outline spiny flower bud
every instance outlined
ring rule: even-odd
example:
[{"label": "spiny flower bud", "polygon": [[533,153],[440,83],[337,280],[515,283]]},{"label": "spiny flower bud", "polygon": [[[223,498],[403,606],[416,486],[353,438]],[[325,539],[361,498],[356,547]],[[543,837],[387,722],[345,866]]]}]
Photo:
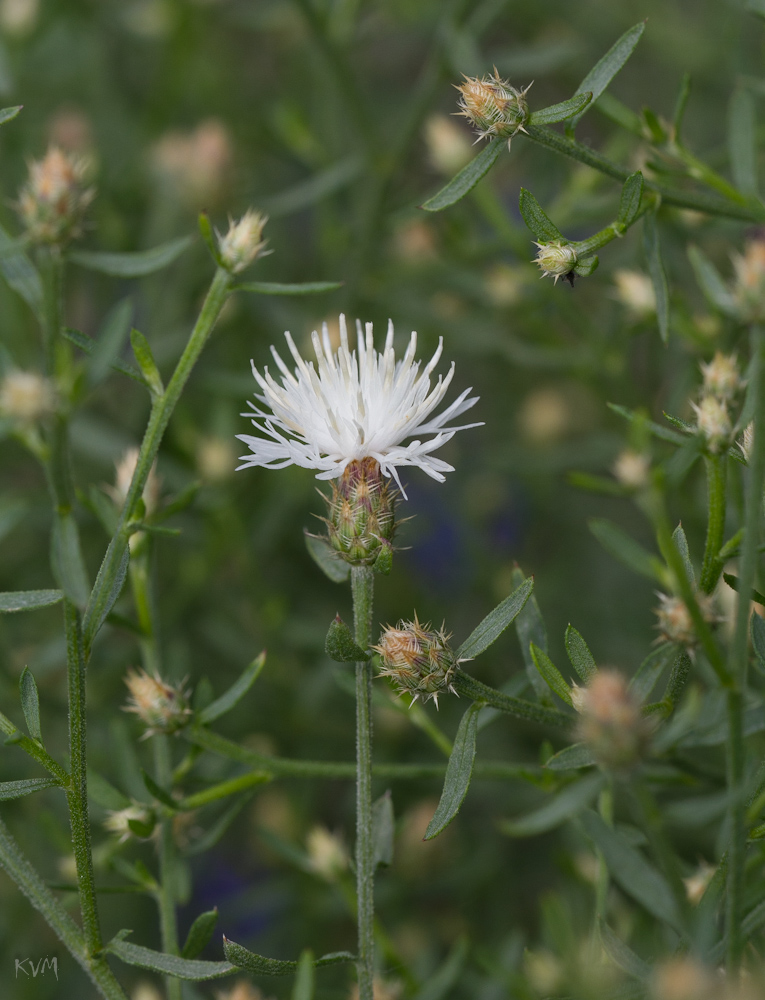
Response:
[{"label": "spiny flower bud", "polygon": [[395,524],[395,507],[397,493],[382,474],[379,463],[370,457],[349,462],[339,480],[332,480],[332,497],[327,499],[330,517],[325,519],[330,543],[343,559],[352,565],[376,565],[385,572],[389,568]]},{"label": "spiny flower bud", "polygon": [[[657,627],[660,631],[660,639],[681,644],[688,647],[695,645],[698,641],[694,625],[688,608],[684,601],[679,597],[657,592],[660,603],[654,611],[658,619]],[[698,592],[696,598],[704,620],[710,623],[714,622],[716,618],[713,609],[713,600],[711,596]]]},{"label": "spiny flower bud", "polygon": [[706,364],[702,363],[700,367],[703,375],[704,392],[723,401],[731,400],[741,387],[742,383],[735,354],[728,357],[717,351],[712,361]]},{"label": "spiny flower bud", "polygon": [[691,403],[697,417],[697,431],[706,439],[708,448],[712,452],[719,452],[723,450],[729,445],[732,432],[732,426],[725,402],[711,395],[704,395],[699,404]]},{"label": "spiny flower bud", "polygon": [[744,255],[734,255],[733,260],[735,276],[733,291],[741,319],[747,321],[754,321],[765,318],[765,240],[756,239],[747,242]]},{"label": "spiny flower bud", "polygon": [[267,221],[266,216],[249,209],[237,223],[229,219],[229,231],[224,235],[218,234],[218,248],[223,266],[234,275],[247,268],[258,256],[263,256],[266,243],[262,238],[263,229]]},{"label": "spiny flower bud", "polygon": [[598,762],[606,767],[619,769],[630,766],[638,760],[647,744],[650,733],[649,725],[642,715],[640,704],[629,688],[626,680],[622,674],[613,670],[598,670],[585,689],[575,684],[572,690],[572,703],[580,715],[578,727],[579,738],[588,744]]},{"label": "spiny flower bud", "polygon": [[511,138],[519,131],[525,131],[524,126],[528,118],[528,107],[526,96],[531,84],[519,91],[500,77],[495,67],[493,75],[480,78],[465,77],[465,82],[455,87],[460,93],[459,105],[460,109],[458,113],[467,118],[477,130],[479,139],[501,137],[507,137],[509,148]]},{"label": "spiny flower bud", "polygon": [[147,727],[144,738],[159,733],[173,733],[184,727],[188,723],[192,713],[187,703],[187,696],[182,683],[176,687],[169,685],[156,675],[152,676],[143,670],[137,671],[130,670],[125,681],[130,693],[130,702],[123,710],[137,714]]},{"label": "spiny flower bud", "polygon": [[87,166],[85,161],[65,153],[53,145],[43,159],[29,163],[29,178],[20,193],[17,208],[26,230],[26,237],[32,244],[43,244],[62,245],[80,233],[82,218],[95,193],[93,188],[86,188],[83,184]]},{"label": "spiny flower bud", "polygon": [[649,484],[650,458],[647,454],[630,449],[626,449],[617,456],[613,466],[613,473],[618,482],[623,486],[630,489],[643,489]]},{"label": "spiny flower bud", "polygon": [[381,634],[379,644],[371,648],[380,654],[383,666],[379,676],[391,677],[402,694],[407,691],[415,701],[420,698],[427,702],[432,697],[438,709],[438,696],[446,691],[457,694],[452,684],[458,662],[448,643],[449,635],[445,634],[443,628],[439,631],[431,630],[430,624],[421,626],[415,613],[414,621],[400,621],[395,629],[389,625]]},{"label": "spiny flower bud", "polygon": [[546,243],[534,243],[538,248],[538,252],[533,262],[537,264],[542,271],[542,277],[553,276],[556,284],[558,279],[571,273],[578,260],[575,250],[569,245],[557,241]]},{"label": "spiny flower bud", "polygon": [[0,414],[20,424],[32,424],[51,414],[55,408],[56,395],[53,383],[48,379],[34,372],[15,370],[9,372],[0,383]]},{"label": "spiny flower bud", "polygon": [[120,810],[109,811],[103,824],[105,828],[111,832],[119,835],[120,842],[124,842],[131,837],[138,836],[130,826],[131,821],[147,828],[153,828],[155,821],[155,816],[152,810],[142,804],[136,803]]}]

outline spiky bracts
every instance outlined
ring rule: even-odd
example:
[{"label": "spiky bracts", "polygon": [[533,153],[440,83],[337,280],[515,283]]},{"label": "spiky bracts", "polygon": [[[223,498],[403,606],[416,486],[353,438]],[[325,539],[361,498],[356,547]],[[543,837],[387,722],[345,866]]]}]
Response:
[{"label": "spiky bracts", "polygon": [[416,613],[413,621],[400,621],[396,627],[388,626],[381,635],[379,643],[372,647],[380,655],[382,662],[381,676],[390,677],[402,693],[407,692],[415,699],[426,701],[433,699],[438,708],[438,696],[445,692],[457,693],[452,684],[458,661],[448,642],[450,636],[443,630],[433,630],[430,624],[420,625]]},{"label": "spiky bracts", "polygon": [[531,84],[524,89],[518,90],[500,77],[495,67],[493,74],[479,78],[465,77],[464,83],[455,87],[460,93],[458,113],[467,118],[476,129],[479,139],[500,137],[506,137],[509,141],[519,131],[525,131],[524,126],[528,118],[528,106],[526,96]]},{"label": "spiky bracts", "polygon": [[365,458],[349,463],[339,480],[332,481],[332,496],[325,498],[329,508],[329,517],[324,520],[327,525],[329,542],[335,551],[351,565],[372,566],[384,572],[389,569],[392,556],[392,542],[395,529],[395,506],[399,493],[382,474],[380,465],[374,458]]}]

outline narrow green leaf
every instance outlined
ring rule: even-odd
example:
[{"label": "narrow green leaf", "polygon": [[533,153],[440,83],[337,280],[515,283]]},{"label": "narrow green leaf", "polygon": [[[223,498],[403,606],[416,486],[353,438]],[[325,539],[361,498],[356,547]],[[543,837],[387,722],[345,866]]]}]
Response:
[{"label": "narrow green leaf", "polygon": [[20,111],[22,110],[23,106],[12,106],[1,110],[0,111],[0,125],[4,124],[16,118]]},{"label": "narrow green leaf", "polygon": [[146,821],[135,819],[128,819],[128,828],[137,838],[145,840],[151,838],[156,827],[156,816],[152,813]]},{"label": "narrow green leaf", "polygon": [[40,790],[52,787],[60,787],[60,782],[53,778],[36,778],[32,779],[24,779],[4,782],[0,782],[0,801],[6,801],[22,797]]},{"label": "narrow green leaf", "polygon": [[337,662],[343,663],[364,661],[370,659],[370,654],[357,645],[350,629],[338,614],[330,624],[325,641],[325,650],[328,656]]},{"label": "narrow green leaf", "polygon": [[471,779],[476,750],[477,726],[478,714],[482,707],[481,703],[473,703],[463,715],[456,735],[452,752],[449,759],[441,798],[423,839],[427,841],[433,839],[445,829],[457,814],[467,793]]},{"label": "narrow green leaf", "polygon": [[281,296],[299,296],[329,292],[342,288],[343,282],[331,281],[324,282],[313,282],[292,284],[267,282],[249,282],[234,286],[233,291],[241,291],[264,295]]},{"label": "narrow green leaf", "polygon": [[587,685],[597,671],[597,664],[581,634],[569,623],[565,635],[565,646],[570,662],[582,681]]},{"label": "narrow green leaf", "polygon": [[107,952],[113,954],[127,964],[190,981],[203,981],[221,978],[236,972],[236,966],[229,961],[220,961],[216,962],[195,960],[160,952],[119,939],[116,937],[103,948]]},{"label": "narrow green leaf", "polygon": [[[541,724],[569,729],[573,721],[572,715],[544,705],[506,694],[486,685],[459,668],[455,676],[453,684],[459,695],[469,697],[474,701],[484,703],[516,717]],[[548,691],[542,680],[538,677],[539,683]]]},{"label": "narrow green leaf", "polygon": [[736,316],[737,308],[734,298],[723,279],[715,267],[705,254],[696,246],[692,244],[688,246],[687,253],[700,289],[711,305],[727,315]]},{"label": "narrow green leaf", "polygon": [[[83,634],[86,646],[90,646],[117,600],[124,585],[130,561],[130,547],[118,536],[114,536],[108,547],[83,617]],[[109,564],[109,552],[112,547],[120,544],[124,546],[120,559],[115,568],[114,573],[108,581],[105,576],[105,569]]]},{"label": "narrow green leaf", "polygon": [[592,93],[580,93],[563,102],[532,112],[529,117],[529,123],[533,125],[547,125],[566,120],[583,113],[593,99]]},{"label": "narrow green leaf", "polygon": [[518,819],[501,821],[499,825],[500,831],[509,836],[519,838],[533,836],[550,831],[577,814],[594,800],[604,786],[606,780],[601,771],[587,775],[567,785],[539,808]]},{"label": "narrow green leaf", "polygon": [[198,217],[198,225],[200,233],[214,260],[218,266],[222,266],[220,254],[217,242],[209,217],[206,212],[201,212]]},{"label": "narrow green leaf", "polygon": [[754,98],[750,90],[740,85],[733,91],[728,111],[728,148],[732,174],[735,185],[742,193],[753,197],[757,197],[757,154],[756,131],[757,125]]},{"label": "narrow green leaf", "polygon": [[533,577],[528,577],[476,627],[468,638],[461,644],[456,654],[458,660],[464,661],[473,659],[491,645],[517,617],[523,609],[533,590]]},{"label": "narrow green leaf", "polygon": [[681,131],[688,99],[691,87],[691,79],[690,74],[686,72],[683,75],[673,117],[673,129],[675,141],[679,143],[681,138]]},{"label": "narrow green leaf", "polygon": [[681,521],[673,533],[672,538],[675,545],[682,557],[685,568],[686,575],[692,586],[695,586],[695,575],[690,555],[688,542]]},{"label": "narrow green leaf", "polygon": [[201,913],[194,921],[188,933],[181,952],[181,957],[185,959],[194,959],[202,952],[211,939],[218,919],[218,912],[217,908]]},{"label": "narrow green leaf", "polygon": [[[76,345],[88,355],[92,356],[96,348],[96,341],[92,338],[72,328],[63,328],[62,333],[65,338]],[[138,382],[148,389],[148,385],[142,373],[117,357],[112,360],[111,365],[112,369],[125,375]]]},{"label": "narrow green leaf", "polygon": [[[739,584],[738,577],[728,573],[723,573],[723,579],[731,588],[737,592],[739,592]],[[750,598],[752,600],[759,604],[765,605],[765,596],[756,589],[752,587]]]},{"label": "narrow green leaf", "polygon": [[[228,939],[224,936],[223,942],[224,952],[227,958],[235,967],[244,969],[255,975],[270,975],[277,976],[294,974],[297,970],[298,962],[272,959],[256,954]],[[315,961],[315,966],[319,967],[356,961],[355,956],[348,952],[337,952],[325,955]]]},{"label": "narrow green leaf", "polygon": [[10,613],[29,610],[55,605],[62,600],[64,593],[60,590],[38,590],[34,591],[0,592],[0,613]]},{"label": "narrow green leaf", "polygon": [[599,265],[599,256],[595,255],[579,260],[572,269],[573,273],[579,276],[588,277],[596,270]]},{"label": "narrow green leaf", "polygon": [[134,328],[130,332],[131,348],[146,382],[155,396],[161,395],[165,389],[148,341],[141,332]]},{"label": "narrow green leaf", "polygon": [[502,149],[506,147],[507,140],[501,136],[490,141],[473,160],[469,163],[435,195],[420,206],[425,210],[433,212],[440,211],[458,202],[469,193],[488,172],[497,160]]},{"label": "narrow green leaf", "polygon": [[565,748],[554,755],[546,763],[546,768],[555,771],[570,770],[590,766],[596,763],[595,759],[589,747],[583,743],[577,743]]},{"label": "narrow green leaf", "polygon": [[39,696],[35,679],[26,665],[22,671],[19,682],[22,708],[28,731],[30,736],[42,743],[42,737],[40,721]]},{"label": "narrow green leaf", "polygon": [[38,272],[27,255],[23,248],[19,247],[2,226],[0,226],[0,273],[8,284],[29,306],[37,318],[42,322],[44,315],[44,298],[41,280]]},{"label": "narrow green leaf", "polygon": [[272,220],[310,207],[323,199],[347,186],[361,174],[365,167],[364,157],[357,153],[353,153],[324,169],[311,173],[306,180],[302,180],[275,194],[258,200],[260,205]]},{"label": "narrow green leaf", "polygon": [[57,582],[68,598],[79,607],[85,607],[90,593],[90,586],[80,546],[79,534],[75,518],[71,512],[58,512],[54,519],[51,543],[51,560],[53,572]]},{"label": "narrow green leaf", "polygon": [[588,525],[592,533],[609,553],[633,571],[656,581],[663,582],[662,566],[658,558],[652,555],[622,529],[608,520],[597,518],[588,520]]},{"label": "narrow green leaf", "polygon": [[113,365],[115,359],[122,350],[130,330],[133,308],[132,299],[126,298],[116,304],[109,312],[100,330],[92,353],[87,375],[88,384],[92,387],[98,384]]},{"label": "narrow green leaf", "polygon": [[91,270],[117,277],[129,278],[145,276],[157,272],[175,261],[193,242],[193,236],[185,236],[170,241],[154,248],[144,251],[121,253],[116,253],[93,251],[73,251],[68,254],[68,259],[74,263]]},{"label": "narrow green leaf", "polygon": [[600,921],[599,926],[600,938],[608,955],[616,965],[629,975],[643,982],[649,982],[653,973],[652,967],[641,959],[625,944],[621,940],[606,923]]},{"label": "narrow green leaf", "polygon": [[765,669],[765,621],[754,611],[751,617],[751,632],[753,648],[761,668]]},{"label": "narrow green leaf", "polygon": [[391,792],[388,790],[372,804],[372,835],[374,866],[390,866],[393,860],[394,838],[394,815]]},{"label": "narrow green leaf", "polygon": [[643,242],[649,273],[654,289],[656,300],[657,320],[662,341],[667,343],[669,334],[669,295],[666,276],[661,256],[658,229],[655,212],[648,212],[644,217]]},{"label": "narrow green leaf", "polygon": [[548,655],[531,641],[530,650],[533,661],[539,673],[550,689],[556,694],[567,704],[573,707],[570,689],[569,685],[554,665]]},{"label": "narrow green leaf", "polygon": [[567,242],[561,233],[548,217],[533,194],[521,186],[519,201],[519,209],[528,228],[540,242],[554,242],[558,241]]},{"label": "narrow green leaf", "polygon": [[643,177],[641,171],[634,171],[623,184],[617,222],[626,229],[634,222],[639,213],[643,190]]},{"label": "narrow green leaf", "polygon": [[651,693],[664,671],[676,656],[678,647],[674,643],[666,642],[651,651],[641,664],[630,682],[630,688],[641,702],[645,702]]},{"label": "narrow green leaf", "polygon": [[238,797],[206,831],[183,851],[184,855],[192,856],[206,852],[216,844],[225,833],[233,821],[252,797],[253,791],[248,794],[244,794]]},{"label": "narrow green leaf", "polygon": [[109,810],[121,810],[131,805],[131,800],[108,781],[99,773],[88,768],[87,779],[88,797],[102,807]]},{"label": "narrow green leaf", "polygon": [[230,796],[251,790],[255,786],[269,782],[273,776],[269,771],[252,771],[244,775],[211,786],[197,793],[187,796],[180,800],[172,802],[175,809],[189,811],[197,809]]},{"label": "narrow green leaf", "polygon": [[350,565],[341,558],[331,547],[328,543],[321,538],[310,534],[306,531],[304,535],[306,547],[309,554],[317,565],[332,582],[338,583],[346,581],[350,574]]},{"label": "narrow green leaf", "polygon": [[141,773],[144,784],[151,795],[155,799],[167,808],[174,812],[178,811],[179,803],[164,789],[142,768]]},{"label": "narrow green leaf", "polygon": [[[577,89],[576,94],[591,92],[593,101],[597,100],[607,87],[611,81],[623,67],[633,52],[645,29],[645,21],[642,21],[626,31],[588,73]],[[567,134],[572,135],[581,114],[571,120],[567,128]]]},{"label": "narrow green leaf", "polygon": [[689,655],[685,649],[681,649],[676,658],[673,664],[663,701],[672,708],[676,705],[681,695],[691,669],[692,664]]},{"label": "narrow green leaf", "polygon": [[291,1000],[313,1000],[315,989],[315,975],[313,953],[310,949],[306,949],[302,952],[298,961],[296,975],[292,993]]},{"label": "narrow green leaf", "polygon": [[264,650],[243,672],[234,684],[222,695],[200,712],[199,719],[203,724],[209,724],[232,709],[247,693],[257,679],[266,662],[266,651]]},{"label": "narrow green leaf", "polygon": [[621,834],[608,827],[597,813],[587,809],[581,816],[581,821],[587,833],[601,852],[612,878],[624,891],[642,905],[655,917],[676,929],[680,929],[681,924],[675,900],[664,876],[653,867],[636,848],[632,847]]},{"label": "narrow green leaf", "polygon": [[424,984],[414,996],[413,1000],[444,1000],[458,980],[468,953],[468,941],[466,937],[460,937],[455,943],[446,959],[431,977]]},{"label": "narrow green leaf", "polygon": [[611,403],[606,403],[609,409],[626,419],[631,423],[639,425],[641,429],[646,431],[655,437],[681,446],[687,442],[686,437],[645,418],[644,414],[638,411],[632,411],[622,405]]},{"label": "narrow green leaf", "polygon": [[201,481],[197,480],[192,482],[178,493],[175,497],[168,502],[158,511],[152,515],[152,524],[155,525],[166,520],[172,516],[185,510],[192,504],[201,487]]},{"label": "narrow green leaf", "polygon": [[[551,703],[547,686],[538,672],[530,651],[530,646],[532,642],[545,652],[548,646],[546,628],[535,596],[532,593],[514,622],[527,675],[538,698],[545,703]],[[521,567],[515,566],[512,573],[512,582],[516,585],[520,585],[525,578]]]}]

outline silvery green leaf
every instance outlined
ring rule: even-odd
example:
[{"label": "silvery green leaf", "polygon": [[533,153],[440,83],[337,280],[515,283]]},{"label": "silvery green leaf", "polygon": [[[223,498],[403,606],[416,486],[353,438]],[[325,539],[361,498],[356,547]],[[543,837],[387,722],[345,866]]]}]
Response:
[{"label": "silvery green leaf", "polygon": [[533,112],[529,116],[530,125],[547,125],[566,120],[583,113],[587,106],[593,99],[592,93],[580,93],[565,101]]},{"label": "silvery green leaf", "polygon": [[130,334],[131,347],[143,375],[153,394],[157,396],[161,395],[164,390],[163,383],[147,338],[137,329],[131,329]]},{"label": "silvery green leaf", "polygon": [[546,762],[546,768],[555,771],[560,771],[576,769],[583,767],[591,766],[596,763],[595,759],[588,745],[584,743],[577,743],[565,748],[554,755]]},{"label": "silvery green leaf", "polygon": [[523,609],[533,589],[533,578],[531,577],[524,581],[481,622],[461,645],[456,654],[457,659],[463,661],[473,659],[490,646],[515,619]]},{"label": "silvery green leaf", "polygon": [[116,956],[129,965],[161,973],[181,979],[193,981],[203,981],[221,978],[230,975],[236,971],[236,967],[229,961],[220,961],[216,962],[182,958],[183,957],[156,951],[121,939],[117,936],[104,947],[105,951]]},{"label": "silvery green leaf", "polygon": [[20,678],[20,690],[22,709],[30,736],[42,743],[42,736],[40,722],[39,697],[35,679],[26,665],[22,671]]},{"label": "silvery green leaf", "polygon": [[[96,348],[96,341],[92,338],[72,328],[64,328],[61,333],[65,338],[76,345],[88,355],[92,356]],[[110,366],[115,370],[148,387],[146,380],[140,371],[123,361],[118,356],[112,359]]]},{"label": "silvery green leaf", "polygon": [[63,592],[59,590],[37,590],[33,591],[0,592],[0,613],[12,613],[20,611],[32,610],[57,604],[63,599]]},{"label": "silvery green leaf", "polygon": [[521,187],[519,199],[519,210],[528,228],[540,242],[555,242],[560,241],[567,242],[561,233],[548,217],[533,194],[525,188]]},{"label": "silvery green leaf", "polygon": [[331,581],[337,583],[346,581],[350,574],[350,565],[338,555],[332,547],[323,539],[310,534],[306,531],[304,535],[306,547],[313,560]]},{"label": "silvery green leaf", "polygon": [[344,283],[340,282],[326,281],[328,282],[312,282],[291,284],[287,283],[263,282],[249,282],[234,286],[233,291],[241,291],[264,295],[281,296],[299,296],[329,292],[341,288]]},{"label": "silvery green leaf", "polygon": [[247,693],[257,679],[266,662],[266,652],[264,651],[250,663],[237,680],[227,691],[200,712],[199,719],[203,724],[209,724],[233,708]]},{"label": "silvery green leaf", "polygon": [[581,680],[587,685],[597,671],[596,662],[581,634],[569,623],[565,635],[565,644],[568,656],[571,663]]},{"label": "silvery green leaf", "polygon": [[473,703],[464,714],[460,723],[448,763],[442,794],[438,805],[425,833],[424,840],[431,840],[443,831],[456,816],[467,793],[471,779],[476,750],[477,724],[478,713],[482,707],[480,703]]},{"label": "silvery green leaf", "polygon": [[[542,650],[546,652],[548,646],[546,627],[535,597],[532,593],[515,620],[515,626],[527,675],[538,698],[546,704],[551,704],[548,688],[538,671],[531,655],[530,646],[532,642]],[[512,582],[518,586],[525,579],[521,567],[515,566],[512,573]]]},{"label": "silvery green leaf", "polygon": [[645,702],[666,668],[676,657],[678,648],[674,643],[666,642],[651,651],[641,664],[630,682],[630,688],[641,702]]},{"label": "silvery green leaf", "polygon": [[587,775],[565,786],[540,807],[527,815],[516,819],[502,821],[499,825],[500,830],[509,836],[520,838],[534,836],[554,829],[577,814],[594,800],[606,783],[606,778],[600,771]]},{"label": "silvery green leaf", "polygon": [[315,988],[315,970],[313,956],[313,952],[309,949],[305,949],[298,960],[295,980],[291,997],[291,1000],[313,1000]]},{"label": "silvery green leaf", "polygon": [[51,543],[51,562],[54,575],[59,585],[69,599],[79,607],[84,608],[89,599],[90,587],[80,545],[79,534],[75,518],[71,512],[58,512],[54,519]]},{"label": "silvery green leaf", "polygon": [[440,211],[456,203],[471,191],[493,166],[507,142],[505,138],[499,137],[490,141],[473,160],[469,163],[440,191],[421,206],[424,210],[433,212]]},{"label": "silvery green leaf", "polygon": [[740,85],[733,91],[728,111],[728,148],[732,174],[735,185],[745,195],[756,197],[758,188],[757,173],[756,111],[753,94],[746,88]]},{"label": "silvery green leaf", "polygon": [[606,923],[600,922],[598,926],[600,938],[607,953],[616,965],[629,975],[643,982],[647,982],[651,979],[653,972],[652,967],[641,959],[625,944],[621,940]]},{"label": "silvery green leaf", "polygon": [[328,656],[337,662],[361,662],[369,659],[370,655],[357,644],[349,627],[338,615],[330,624],[325,641],[325,650]]},{"label": "silvery green leaf", "polygon": [[682,557],[685,568],[686,575],[692,586],[695,586],[695,575],[690,555],[688,542],[681,522],[677,527],[673,533],[672,538],[675,545]]},{"label": "silvery green leaf", "polygon": [[202,952],[211,939],[218,919],[218,912],[217,908],[201,913],[194,921],[189,930],[181,952],[181,957],[185,959],[194,959]]},{"label": "silvery green leaf", "polygon": [[68,254],[69,260],[85,268],[113,276],[127,278],[146,276],[162,269],[177,259],[192,244],[193,236],[185,236],[170,241],[154,248],[144,251],[117,253],[76,250]]},{"label": "silvery green leaf", "polygon": [[0,801],[6,801],[16,799],[46,788],[61,786],[55,778],[34,778],[32,779],[23,779],[12,781],[0,782]]},{"label": "silvery green leaf", "polygon": [[[597,100],[612,80],[625,64],[633,52],[645,29],[645,21],[642,21],[626,31],[588,73],[577,89],[576,94],[591,92],[593,101]],[[578,116],[571,120],[566,130],[568,135],[573,135],[575,127],[585,108]]]},{"label": "silvery green leaf", "polygon": [[727,315],[736,316],[737,312],[736,302],[723,279],[715,267],[705,254],[697,246],[690,244],[688,248],[688,256],[700,289],[711,305]]},{"label": "silvery green leaf", "polygon": [[619,209],[617,218],[617,222],[626,229],[634,222],[639,212],[642,198],[643,186],[643,177],[641,171],[636,171],[625,180],[622,190]]},{"label": "silvery green leaf", "polygon": [[[83,634],[86,646],[90,646],[117,600],[125,583],[130,560],[130,552],[129,547],[120,536],[115,535],[110,543],[99,571],[83,617]],[[107,570],[110,565],[109,554],[112,546],[124,546],[119,562],[114,565],[113,573],[107,579]]]},{"label": "silvery green leaf", "polygon": [[644,217],[643,242],[646,259],[655,294],[656,302],[657,320],[662,341],[666,343],[669,335],[669,295],[666,276],[661,256],[658,228],[656,218],[656,212],[650,211]]},{"label": "silvery green leaf", "polygon": [[[272,959],[259,955],[224,937],[223,946],[226,957],[236,968],[240,968],[255,975],[270,975],[277,976],[294,974],[298,967],[298,962]],[[348,952],[342,951],[324,955],[315,961],[315,966],[319,967],[356,961],[355,956]]]},{"label": "silvery green leaf", "polygon": [[131,298],[125,298],[119,302],[111,309],[98,333],[90,359],[87,376],[89,386],[96,386],[113,366],[116,358],[122,350],[130,330],[133,308]]},{"label": "silvery green leaf", "polygon": [[39,274],[23,248],[13,240],[4,228],[0,225],[0,273],[8,284],[29,306],[39,321],[43,321],[45,308],[42,284]]},{"label": "silvery green leaf", "polygon": [[22,109],[23,106],[12,106],[0,110],[0,125],[4,124],[14,119]]},{"label": "silvery green leaf", "polygon": [[388,790],[372,804],[372,835],[374,867],[381,865],[390,866],[393,860],[394,834],[394,815],[391,792]]},{"label": "silvery green leaf", "polygon": [[567,705],[572,706],[572,699],[569,685],[554,665],[548,655],[531,641],[530,650],[533,661],[539,673],[550,689],[562,699]]}]

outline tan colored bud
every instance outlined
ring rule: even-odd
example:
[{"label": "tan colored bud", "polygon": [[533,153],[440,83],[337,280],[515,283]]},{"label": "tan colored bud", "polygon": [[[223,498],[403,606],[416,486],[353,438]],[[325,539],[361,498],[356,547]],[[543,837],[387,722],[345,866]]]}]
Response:
[{"label": "tan colored bud", "polygon": [[575,250],[569,245],[558,242],[540,243],[535,244],[538,248],[538,252],[533,262],[537,264],[542,271],[542,277],[553,276],[556,284],[559,277],[568,275],[572,271],[578,260]]},{"label": "tan colored bud", "polygon": [[706,364],[702,363],[700,366],[703,376],[704,392],[723,401],[728,401],[733,398],[742,386],[742,382],[735,355],[725,356],[722,352],[717,351],[712,361]]},{"label": "tan colored bud", "polygon": [[620,769],[635,764],[646,748],[650,734],[650,726],[642,715],[640,703],[628,686],[626,678],[618,671],[605,669],[597,671],[585,688],[575,686],[576,697],[572,696],[573,703],[580,715],[578,727],[579,738],[589,745],[596,759],[605,767]]},{"label": "tan colored bud", "polygon": [[29,34],[36,25],[39,13],[39,0],[0,0],[0,29],[9,35],[22,36]]},{"label": "tan colored bud", "polygon": [[465,83],[455,86],[460,94],[458,114],[467,118],[477,130],[479,139],[500,137],[507,137],[509,146],[510,139],[519,131],[525,131],[524,126],[528,118],[528,106],[526,96],[531,84],[519,91],[500,78],[495,67],[494,75],[481,78],[465,77]]},{"label": "tan colored bud", "polygon": [[129,702],[124,710],[138,715],[147,728],[144,737],[159,733],[173,733],[182,728],[189,722],[192,713],[187,703],[187,695],[182,683],[175,687],[168,684],[156,675],[152,676],[143,670],[131,670],[125,680],[130,695]]},{"label": "tan colored bud", "polygon": [[311,829],[306,840],[306,849],[309,857],[312,870],[326,880],[331,882],[348,869],[349,865],[348,853],[341,837],[322,826],[318,825]]},{"label": "tan colored bud", "polygon": [[719,1000],[722,993],[722,984],[715,974],[687,955],[667,960],[659,965],[654,972],[652,984],[652,997],[656,1000]]},{"label": "tan colored bud", "polygon": [[[688,647],[694,646],[698,640],[692,618],[685,602],[679,597],[658,593],[660,604],[654,611],[658,619],[657,627],[660,631],[661,638],[667,641],[678,643]],[[717,620],[713,607],[713,597],[697,591],[696,599],[705,622],[712,623]]]},{"label": "tan colored bud", "polygon": [[612,468],[615,477],[622,486],[631,489],[642,489],[648,486],[650,481],[650,456],[632,449],[625,449],[617,457]]},{"label": "tan colored bud", "polygon": [[228,130],[221,120],[212,118],[201,122],[195,129],[188,133],[173,131],[165,133],[153,148],[151,155],[151,163],[161,183],[177,198],[192,208],[209,207],[218,202],[225,187],[232,160],[232,141]]},{"label": "tan colored bud", "polygon": [[433,699],[438,708],[438,696],[447,691],[456,694],[452,684],[458,662],[448,643],[449,636],[442,630],[432,630],[430,624],[420,625],[416,613],[413,621],[400,621],[396,628],[389,626],[382,632],[378,645],[371,647],[380,654],[383,666],[379,675],[390,677],[402,693],[408,692],[415,701],[420,698],[426,701]]},{"label": "tan colored bud", "polygon": [[262,238],[263,229],[267,221],[267,217],[253,210],[248,210],[238,222],[230,221],[229,229],[225,235],[218,234],[218,248],[223,266],[233,274],[239,273],[264,254],[266,243]]},{"label": "tan colored bud", "polygon": [[129,822],[133,821],[148,826],[153,826],[155,818],[154,813],[147,806],[136,803],[120,810],[113,810],[108,812],[103,824],[108,831],[119,835],[120,843],[137,836],[130,827]]},{"label": "tan colored bud", "polygon": [[762,319],[765,315],[765,239],[755,239],[747,242],[744,255],[733,255],[734,275],[733,295],[736,301],[741,318],[749,321]]},{"label": "tan colored bud", "polygon": [[21,424],[31,424],[43,419],[54,412],[56,403],[55,387],[49,379],[34,372],[14,370],[8,373],[0,382],[0,415]]},{"label": "tan colored bud", "polygon": [[624,269],[614,271],[615,296],[628,310],[636,320],[646,317],[656,312],[656,300],[654,288],[650,278],[641,272]]},{"label": "tan colored bud", "polygon": [[697,430],[706,439],[709,450],[713,452],[720,452],[729,446],[732,433],[732,425],[725,402],[711,395],[704,395],[699,404],[691,403],[697,417]]},{"label": "tan colored bud", "polygon": [[86,209],[94,197],[94,189],[84,187],[84,178],[87,168],[86,162],[64,152],[52,145],[42,160],[32,162],[29,166],[29,178],[20,192],[17,208],[25,229],[26,238],[33,244],[62,245],[81,233],[81,224]]}]

